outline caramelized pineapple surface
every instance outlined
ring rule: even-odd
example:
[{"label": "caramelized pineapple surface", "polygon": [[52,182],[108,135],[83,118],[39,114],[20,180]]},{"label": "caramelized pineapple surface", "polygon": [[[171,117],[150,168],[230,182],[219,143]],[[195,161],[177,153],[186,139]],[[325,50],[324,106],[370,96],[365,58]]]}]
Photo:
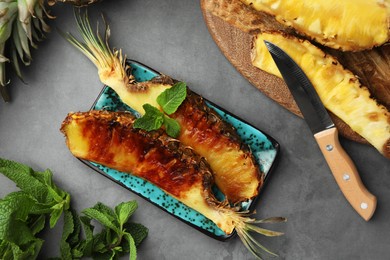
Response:
[{"label": "caramelized pineapple surface", "polygon": [[62,124],[61,130],[65,135],[68,148],[76,157],[98,163],[114,169],[140,177],[154,184],[183,203],[207,217],[220,227],[225,233],[230,234],[233,230],[235,225],[230,218],[231,216],[222,212],[231,211],[234,215],[234,210],[226,208],[226,204],[216,200],[211,190],[214,180],[211,171],[207,162],[190,148],[182,145],[176,140],[165,135],[163,131],[146,132],[132,127],[134,119],[129,113],[121,112],[91,111],[89,112],[70,113]]},{"label": "caramelized pineapple surface", "polygon": [[255,197],[263,183],[264,174],[260,172],[259,168],[248,146],[241,141],[234,128],[223,121],[215,111],[207,107],[202,98],[198,95],[189,91],[186,99],[181,105],[176,113],[172,115],[182,126],[182,130],[179,138],[182,143],[192,147],[197,153],[206,158],[213,172],[216,184],[229,201],[234,203]]},{"label": "caramelized pineapple surface", "polygon": [[[194,151],[206,159],[212,169],[215,182],[230,203],[236,203],[250,200],[258,195],[259,190],[263,183],[264,175],[260,170],[249,148],[240,138],[233,127],[222,119],[214,110],[208,107],[202,97],[187,88],[187,94],[186,98],[176,112],[169,116],[178,121],[181,128],[180,134],[178,138],[180,142],[194,149]],[[149,81],[141,82],[137,82],[134,86],[132,93],[127,91],[120,93],[120,98],[126,103],[132,105],[136,102],[139,104],[147,103],[151,96],[145,95],[153,90],[163,90],[169,88],[174,84],[174,80],[167,76],[162,75]]]}]

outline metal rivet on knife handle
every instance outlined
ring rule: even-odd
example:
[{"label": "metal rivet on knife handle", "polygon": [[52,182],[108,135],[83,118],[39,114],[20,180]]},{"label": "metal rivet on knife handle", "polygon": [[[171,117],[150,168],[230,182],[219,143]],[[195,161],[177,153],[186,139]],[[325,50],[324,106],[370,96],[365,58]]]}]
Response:
[{"label": "metal rivet on knife handle", "polygon": [[332,151],[333,150],[333,146],[329,144],[330,145],[326,145],[326,150],[328,151]]},{"label": "metal rivet on knife handle", "polygon": [[368,204],[364,202],[362,202],[360,206],[362,209],[367,209],[368,208]]}]

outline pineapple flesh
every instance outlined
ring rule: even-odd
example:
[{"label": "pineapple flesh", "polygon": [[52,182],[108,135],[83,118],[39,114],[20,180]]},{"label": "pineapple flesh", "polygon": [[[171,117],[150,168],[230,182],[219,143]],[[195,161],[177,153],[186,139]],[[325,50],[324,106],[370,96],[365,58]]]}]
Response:
[{"label": "pineapple flesh", "polygon": [[357,77],[347,70],[333,57],[327,54],[306,40],[299,39],[293,36],[277,32],[259,33],[254,40],[254,46],[252,54],[252,61],[254,66],[278,77],[282,77],[264,43],[264,40],[271,42],[283,49],[304,71],[314,86],[325,107],[336,115],[352,128],[353,130],[364,138],[386,157],[390,159],[390,114],[388,110],[371,98],[368,89],[361,85]]},{"label": "pineapple flesh", "polygon": [[192,148],[185,146],[176,140],[169,137],[162,130],[150,132],[133,128],[134,117],[126,112],[91,111],[87,112],[70,113],[62,123],[61,130],[65,136],[67,145],[73,155],[81,159],[92,161],[141,178],[154,184],[184,204],[208,218],[227,234],[231,234],[235,229],[246,247],[256,256],[261,259],[262,251],[275,255],[263,246],[250,235],[249,231],[269,236],[278,236],[283,234],[262,228],[256,224],[284,222],[286,218],[272,218],[261,220],[250,218],[248,211],[238,212],[236,207],[232,207],[227,203],[218,201],[213,194],[211,188],[214,182],[212,171],[204,158],[194,152]]},{"label": "pineapple flesh", "polygon": [[[232,126],[224,121],[218,114],[207,106],[205,101],[198,95],[187,89],[187,96],[176,112],[170,116],[178,122],[182,130],[178,138],[183,144],[191,147],[208,161],[213,172],[218,187],[230,203],[236,203],[250,200],[257,196],[264,180],[264,174],[255,160],[248,146],[241,140]],[[156,100],[163,91],[170,88],[174,85],[174,80],[166,76],[161,75],[149,81],[141,82],[136,82],[133,76],[127,74],[129,69],[121,52],[117,50],[112,51],[108,44],[109,29],[107,25],[105,38],[95,34],[90,25],[87,15],[76,12],[76,18],[83,41],[79,41],[71,34],[66,35],[67,40],[82,52],[94,63],[98,70],[98,74],[101,82],[110,87],[115,91],[123,102],[141,114],[145,113],[143,105],[148,104],[161,109]]]},{"label": "pineapple flesh", "polygon": [[311,1],[299,0],[240,0],[244,3],[259,11],[262,11],[274,15],[277,21],[293,28],[299,33],[304,35],[328,47],[345,51],[357,51],[372,48],[383,44],[389,41],[390,35],[389,23],[390,21],[390,0],[315,0]]},{"label": "pineapple flesh", "polygon": [[[199,154],[205,158],[210,165],[217,185],[229,202],[234,203],[245,201],[256,196],[264,181],[264,175],[260,170],[249,148],[240,138],[233,127],[222,119],[214,110],[209,108],[202,97],[187,88],[187,96],[176,112],[170,116],[178,122],[181,128],[180,134],[178,138],[182,143],[193,148]],[[116,88],[119,95],[122,100],[133,108],[137,108],[142,113],[142,105],[156,100],[154,93],[158,92],[171,87],[175,83],[172,79],[166,76],[159,76],[150,81],[135,83],[132,89],[141,89],[140,94],[135,91],[131,93],[121,88]]]},{"label": "pineapple flesh", "polygon": [[229,235],[234,229],[233,221],[225,221],[219,212],[218,207],[221,203],[216,200],[212,193],[213,178],[208,165],[203,158],[194,153],[192,149],[182,145],[174,139],[168,137],[162,131],[150,132],[132,128],[135,119],[129,112],[122,112],[92,111],[88,112],[69,113],[62,125],[61,130],[66,137],[66,144],[74,156],[101,164],[117,170],[138,176],[156,185],[180,201],[203,214],[215,222],[223,230]]}]

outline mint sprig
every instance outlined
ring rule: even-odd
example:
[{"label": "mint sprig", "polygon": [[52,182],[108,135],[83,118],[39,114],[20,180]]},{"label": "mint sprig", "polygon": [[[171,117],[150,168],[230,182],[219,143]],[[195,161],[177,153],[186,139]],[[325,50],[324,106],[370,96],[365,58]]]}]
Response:
[{"label": "mint sprig", "polygon": [[[73,259],[82,257],[92,257],[95,259],[114,259],[127,253],[130,253],[129,258],[131,260],[136,259],[136,248],[146,237],[148,233],[148,229],[141,224],[129,222],[129,219],[138,207],[137,201],[130,201],[128,202],[123,202],[116,206],[114,210],[102,203],[98,202],[95,206],[83,210],[82,213],[84,215],[79,218],[75,212],[65,214],[64,229],[62,240],[60,246],[62,259]],[[91,223],[93,219],[103,227],[99,233],[93,234],[94,227]],[[81,220],[84,231],[85,239],[80,240],[81,234],[81,230],[76,228]]]},{"label": "mint sprig", "polygon": [[143,107],[145,111],[145,114],[141,117],[135,120],[134,124],[133,125],[134,128],[139,128],[147,131],[151,131],[155,130],[160,129],[164,122],[164,113],[155,107],[149,104],[144,104]]},{"label": "mint sprig", "polygon": [[182,82],[178,82],[170,88],[165,90],[158,96],[156,101],[162,108],[163,112],[157,108],[149,104],[144,104],[143,106],[145,113],[142,117],[137,119],[134,123],[133,127],[142,129],[147,131],[151,131],[156,130],[164,126],[167,134],[172,137],[176,138],[180,133],[180,126],[178,122],[168,116],[174,113],[182,103],[185,100],[187,92],[186,83]]},{"label": "mint sprig", "polygon": [[0,199],[0,259],[34,259],[38,254],[44,241],[34,236],[43,229],[46,221],[44,216],[50,216],[50,228],[55,226],[63,211],[67,211],[70,206],[70,195],[56,186],[52,179],[52,172],[48,170],[42,172],[38,172],[27,166],[19,163],[0,158],[0,173],[12,180],[22,190],[8,194],[5,198]]},{"label": "mint sprig", "polygon": [[[50,215],[50,228],[55,226],[60,216],[64,215],[64,225],[60,245],[61,259],[78,259],[89,256],[94,258],[113,259],[130,252],[129,259],[136,259],[136,247],[144,240],[148,233],[148,229],[141,224],[129,222],[130,218],[138,206],[136,201],[123,202],[116,206],[114,210],[100,202],[93,207],[85,209],[80,217],[70,206],[70,195],[55,185],[50,169],[39,173],[26,165],[0,158],[0,172],[13,181],[21,190],[9,194],[4,198],[0,199],[0,259],[36,259],[44,242],[44,241],[36,236],[45,228],[46,217]],[[91,223],[93,219],[103,225],[99,233],[94,234],[94,227]],[[84,236],[81,235],[84,230]]]}]

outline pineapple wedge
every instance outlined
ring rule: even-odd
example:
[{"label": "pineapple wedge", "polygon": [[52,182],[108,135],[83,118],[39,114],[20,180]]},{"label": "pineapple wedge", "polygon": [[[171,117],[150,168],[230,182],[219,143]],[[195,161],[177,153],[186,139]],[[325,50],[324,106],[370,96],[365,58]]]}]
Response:
[{"label": "pineapple wedge", "polygon": [[254,39],[254,46],[252,54],[252,61],[254,66],[281,78],[281,75],[275,64],[264,43],[264,40],[274,43],[288,53],[304,71],[314,86],[323,103],[327,109],[335,114],[353,129],[357,133],[363,137],[386,157],[390,159],[390,114],[388,110],[371,98],[368,89],[361,85],[357,77],[353,75],[350,71],[343,68],[334,57],[327,54],[306,40],[299,39],[295,37],[278,32],[260,33]]},{"label": "pineapple wedge", "polygon": [[[208,161],[212,170],[218,187],[230,203],[236,203],[250,200],[257,196],[260,188],[263,184],[264,177],[248,146],[241,140],[232,126],[224,121],[217,113],[208,107],[202,97],[187,89],[187,96],[176,112],[169,115],[179,123],[181,130],[178,140],[184,144],[191,147]],[[143,104],[149,104],[160,109],[157,98],[162,92],[174,86],[174,80],[164,75],[159,76],[149,81],[136,82],[132,75],[127,75],[128,68],[120,50],[112,51],[108,44],[109,29],[106,27],[106,41],[99,35],[94,33],[89,23],[88,17],[76,12],[77,22],[84,41],[80,42],[70,34],[64,37],[85,54],[97,67],[100,80],[115,91],[123,102],[141,114],[145,114]]]},{"label": "pineapple wedge", "polygon": [[[230,203],[235,203],[245,201],[256,197],[264,181],[264,173],[262,173],[253,156],[249,147],[241,140],[236,131],[231,125],[227,123],[212,109],[207,106],[203,98],[189,89],[187,89],[187,97],[175,112],[169,116],[179,123],[181,129],[178,140],[184,144],[191,147],[199,154],[206,159],[212,169],[216,184],[221,191]],[[165,75],[161,75],[149,81],[141,82],[134,82],[129,89],[118,85],[111,85],[118,94],[122,101],[134,108],[142,114],[144,112],[142,105],[148,103],[159,107],[156,98],[162,91],[169,88],[174,84],[174,80]]]},{"label": "pineapple wedge", "polygon": [[298,32],[326,46],[336,49],[340,49],[346,51],[357,51],[372,48],[383,44],[389,41],[390,37],[389,23],[390,21],[390,0],[314,0],[310,1],[298,0],[240,0],[244,3],[259,11],[265,12],[275,16],[276,20],[288,26],[292,27]]},{"label": "pineapple wedge", "polygon": [[66,144],[73,155],[81,159],[92,161],[141,178],[154,184],[179,201],[202,214],[211,220],[223,231],[227,234],[231,234],[235,230],[246,247],[260,260],[263,252],[275,255],[259,243],[250,233],[254,232],[268,236],[279,236],[283,234],[262,228],[256,224],[285,222],[286,218],[271,218],[259,220],[249,217],[249,211],[238,211],[238,207],[233,207],[226,201],[218,201],[211,190],[214,183],[212,171],[204,158],[196,153],[193,149],[166,135],[162,130],[149,132],[140,129],[132,128],[135,118],[128,112],[88,111],[88,112],[69,113],[61,126],[61,130],[66,138]]}]

